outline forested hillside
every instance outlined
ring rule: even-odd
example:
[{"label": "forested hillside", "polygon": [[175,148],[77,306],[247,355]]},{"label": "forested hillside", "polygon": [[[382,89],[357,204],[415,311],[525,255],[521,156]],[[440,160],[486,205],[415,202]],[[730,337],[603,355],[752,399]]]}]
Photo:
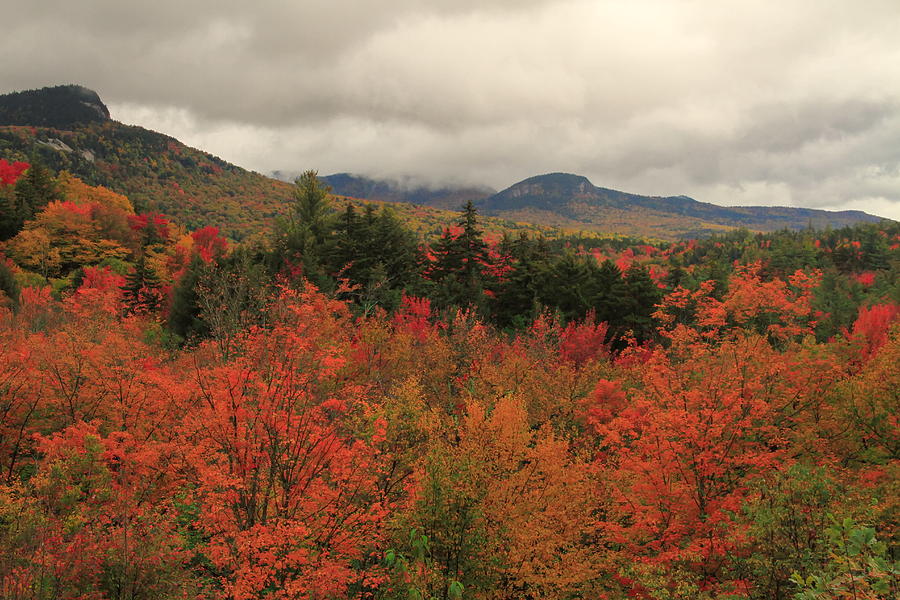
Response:
[{"label": "forested hillside", "polygon": [[0,151],[9,160],[40,161],[55,171],[66,170],[91,185],[101,185],[127,196],[143,211],[168,213],[187,226],[199,228],[204,224],[219,226],[232,238],[239,239],[261,230],[278,215],[290,196],[290,186],[233,166],[213,156],[180,144],[173,138],[138,127],[127,126],[113,121],[86,123],[66,129],[26,126],[0,126]]},{"label": "forested hillside", "polygon": [[732,232],[702,240],[663,242],[573,236],[550,240],[531,232],[488,237],[472,204],[439,237],[427,242],[390,209],[335,202],[312,171],[285,188],[286,216],[252,243],[228,242],[217,228],[138,208],[134,199],[35,163],[0,161],[0,596],[6,598],[454,599],[884,599],[897,597],[900,349],[900,225],[889,222],[822,231]]},{"label": "forested hillside", "polygon": [[[187,146],[172,137],[140,127],[126,125],[110,119],[108,110],[94,91],[78,86],[60,86],[0,96],[0,158],[13,162],[37,162],[56,172],[67,171],[89,185],[102,186],[128,197],[139,211],[164,213],[188,228],[216,227],[229,239],[242,240],[264,235],[272,230],[275,220],[289,212],[291,184],[242,169],[208,153]],[[449,202],[451,211],[401,202],[392,206],[415,231],[426,236],[435,236],[455,218],[455,213],[471,196],[471,192]],[[512,230],[549,231],[548,227],[516,223],[502,219],[487,219],[487,230],[497,234]],[[379,205],[399,198],[389,194],[370,198]],[[342,186],[335,194],[348,195],[354,190]]]}]

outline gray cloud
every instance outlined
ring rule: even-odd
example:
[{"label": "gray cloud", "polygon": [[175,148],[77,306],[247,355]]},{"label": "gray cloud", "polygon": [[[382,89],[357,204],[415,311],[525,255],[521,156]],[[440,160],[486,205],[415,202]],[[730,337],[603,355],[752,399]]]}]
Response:
[{"label": "gray cloud", "polygon": [[487,183],[499,188],[536,173],[562,170],[586,174],[598,185],[651,194],[687,194],[702,200],[731,204],[780,204],[834,208],[853,207],[900,219],[900,9],[895,0],[798,1],[778,4],[740,0],[706,1],[400,0],[306,0],[302,2],[162,1],[140,6],[126,1],[47,1],[10,5],[1,45],[0,86],[6,91],[75,81],[96,89],[118,119],[157,129],[259,172],[317,167],[321,172],[350,171],[435,182]]}]

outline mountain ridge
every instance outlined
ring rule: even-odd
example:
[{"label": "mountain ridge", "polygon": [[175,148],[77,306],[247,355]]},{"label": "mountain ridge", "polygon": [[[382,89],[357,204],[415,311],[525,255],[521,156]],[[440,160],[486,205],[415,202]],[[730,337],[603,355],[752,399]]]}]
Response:
[{"label": "mountain ridge", "polygon": [[679,237],[708,234],[727,229],[744,228],[762,231],[781,229],[802,229],[808,227],[838,227],[857,222],[879,222],[883,218],[860,211],[828,211],[817,209],[769,206],[724,206],[698,201],[687,196],[645,196],[596,186],[585,176],[568,173],[556,172],[529,177],[475,204],[483,214],[516,220],[536,220],[545,224],[566,227],[579,227],[608,234],[615,227],[627,227],[629,219],[634,228],[643,220],[642,233],[646,235],[675,234]]},{"label": "mountain ridge", "polygon": [[[204,151],[190,148],[169,135],[114,121],[97,93],[80,85],[66,85],[0,95],[0,157],[24,161],[35,155],[56,171],[67,170],[92,185],[102,185],[129,197],[140,210],[165,212],[190,228],[213,224],[235,239],[242,239],[269,227],[276,216],[283,214],[291,200],[292,185],[236,166]],[[742,227],[759,231],[845,225],[862,221],[879,222],[881,218],[859,211],[834,212],[802,208],[754,206],[746,207],[724,207],[681,196],[645,196],[595,186],[586,176],[560,172],[532,176],[496,193],[486,186],[448,186],[433,188],[403,181],[375,179],[343,172],[321,178],[338,196],[402,205],[419,205],[433,210],[456,210],[471,200],[483,215],[534,228],[553,227],[566,230],[667,239],[701,237]],[[430,220],[438,219],[437,213],[427,213]]]}]

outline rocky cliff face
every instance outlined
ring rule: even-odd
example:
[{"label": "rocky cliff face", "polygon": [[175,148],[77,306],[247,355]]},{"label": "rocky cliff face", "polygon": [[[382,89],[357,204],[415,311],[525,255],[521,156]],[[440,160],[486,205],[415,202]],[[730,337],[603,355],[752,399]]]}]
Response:
[{"label": "rocky cliff face", "polygon": [[51,127],[65,129],[78,124],[104,122],[110,119],[109,111],[96,92],[79,85],[63,85],[0,95],[0,125]]}]

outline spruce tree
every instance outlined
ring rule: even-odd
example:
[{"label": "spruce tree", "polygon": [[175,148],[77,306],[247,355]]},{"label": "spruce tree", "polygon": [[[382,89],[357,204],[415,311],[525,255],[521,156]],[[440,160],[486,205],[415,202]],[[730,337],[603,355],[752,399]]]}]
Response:
[{"label": "spruce tree", "polygon": [[296,179],[293,192],[294,200],[291,212],[286,220],[280,221],[278,225],[278,238],[276,242],[276,262],[279,267],[299,261],[305,278],[319,287],[329,287],[331,282],[326,271],[328,257],[332,250],[331,246],[333,227],[332,211],[329,196],[330,188],[319,181],[316,171],[308,170]]},{"label": "spruce tree", "polygon": [[206,337],[209,333],[209,326],[201,319],[201,309],[199,295],[199,287],[208,267],[199,254],[194,254],[186,270],[173,290],[172,301],[167,323],[169,330],[188,341]]},{"label": "spruce tree", "polygon": [[16,183],[16,195],[20,219],[22,223],[33,218],[35,214],[52,201],[60,200],[61,196],[57,187],[56,182],[50,170],[45,167],[40,161],[33,159],[31,165]]},{"label": "spruce tree", "polygon": [[506,258],[508,269],[502,281],[498,282],[492,307],[492,312],[495,322],[504,327],[520,327],[528,325],[537,317],[541,304],[539,293],[541,286],[541,277],[545,270],[548,252],[543,240],[531,240],[525,232],[521,232],[515,241],[505,235],[500,245],[500,254]]},{"label": "spruce tree", "polygon": [[407,228],[391,209],[386,207],[381,209],[374,226],[372,245],[361,245],[361,255],[372,255],[373,264],[364,275],[367,281],[373,279],[372,272],[379,264],[383,266],[390,288],[404,288],[413,283],[419,276],[420,253],[418,240],[414,233]]},{"label": "spruce tree", "polygon": [[621,333],[624,329],[623,320],[628,310],[628,291],[621,271],[611,260],[605,260],[599,267],[596,273],[596,279],[595,292],[593,298],[593,305],[598,322],[605,322],[609,324],[611,332]]},{"label": "spruce tree", "polygon": [[126,282],[122,289],[124,293],[124,301],[130,313],[142,313],[151,312],[159,308],[162,300],[160,279],[147,262],[145,253],[141,252],[133,270],[126,276]]},{"label": "spruce tree", "polygon": [[350,203],[335,223],[334,242],[328,263],[328,273],[345,279],[356,288],[350,296],[361,304],[365,303],[371,311],[375,304],[391,309],[398,303],[402,291],[415,285],[420,275],[420,254],[417,237],[399,220],[391,209],[384,207],[377,213],[372,205],[367,205],[362,216],[358,215],[354,206]]},{"label": "spruce tree", "polygon": [[655,330],[655,322],[652,317],[656,304],[660,302],[662,295],[661,291],[650,276],[649,271],[645,266],[636,264],[631,266],[625,274],[624,281],[627,297],[626,309],[623,324],[626,330],[630,330],[640,342],[651,337]]},{"label": "spruce tree", "polygon": [[0,256],[0,306],[6,303],[9,307],[14,308],[18,305],[19,293],[19,287],[12,271],[3,259]]},{"label": "spruce tree", "polygon": [[14,190],[5,190],[0,198],[0,241],[12,238],[22,229],[26,221],[33,219],[37,213],[52,201],[62,199],[51,172],[38,159],[32,159],[30,166],[15,184]]},{"label": "spruce tree", "polygon": [[462,230],[457,234],[452,234],[448,229],[432,249],[435,259],[428,271],[428,276],[435,286],[433,297],[439,306],[474,306],[482,310],[485,304],[484,291],[487,280],[487,270],[490,264],[487,246],[478,225],[477,212],[470,200],[465,207],[456,225]]},{"label": "spruce tree", "polygon": [[564,321],[581,320],[592,306],[591,300],[594,293],[596,278],[590,263],[582,257],[578,256],[571,250],[567,250],[564,254],[546,266],[540,280],[539,289],[539,297],[543,305],[556,309]]}]

